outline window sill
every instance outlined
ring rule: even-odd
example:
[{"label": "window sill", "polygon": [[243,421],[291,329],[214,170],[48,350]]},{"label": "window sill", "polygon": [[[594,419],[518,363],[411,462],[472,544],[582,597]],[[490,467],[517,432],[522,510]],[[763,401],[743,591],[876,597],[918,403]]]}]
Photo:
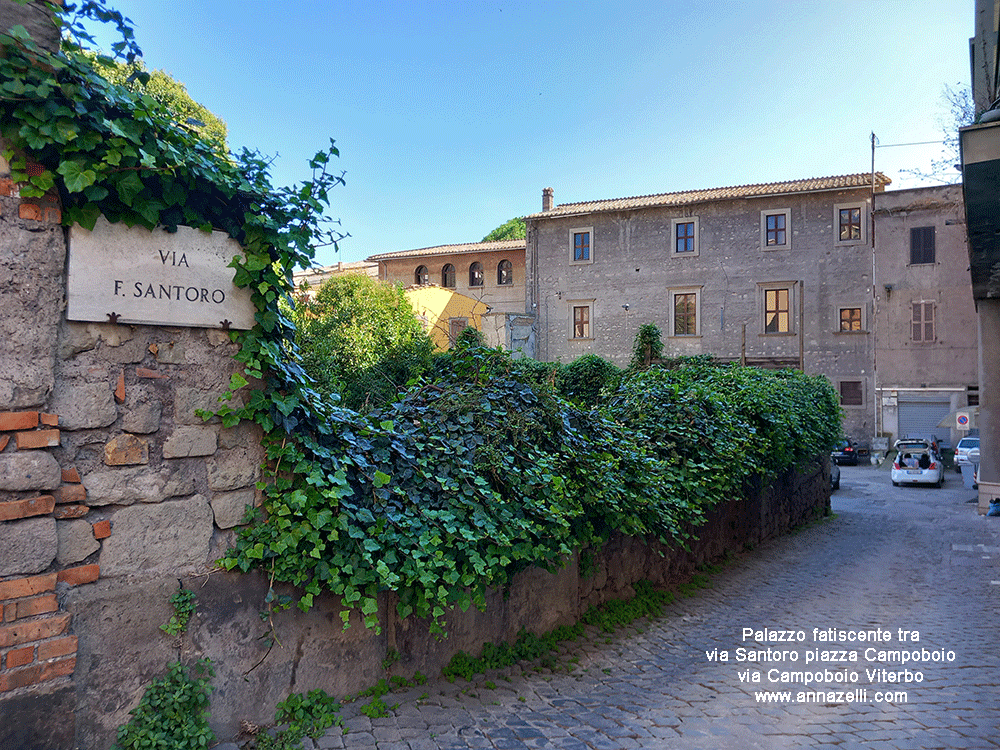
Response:
[{"label": "window sill", "polygon": [[596,340],[592,337],[571,337],[566,340],[573,342],[574,341],[592,341]]},{"label": "window sill", "polygon": [[762,333],[757,335],[762,338],[765,337],[771,338],[772,337],[794,337],[798,334],[794,332],[783,332],[779,333]]},{"label": "window sill", "polygon": [[682,335],[675,334],[673,335],[668,335],[667,339],[686,340],[699,339],[703,337],[702,334]]},{"label": "window sill", "polygon": [[836,330],[832,332],[834,335],[853,336],[866,335],[870,332],[868,330],[852,331],[844,331]]}]

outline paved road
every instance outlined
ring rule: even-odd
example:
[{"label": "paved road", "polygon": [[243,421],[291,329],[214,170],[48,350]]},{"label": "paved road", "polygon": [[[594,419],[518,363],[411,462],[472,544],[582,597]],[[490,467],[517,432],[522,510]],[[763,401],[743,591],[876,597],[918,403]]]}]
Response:
[{"label": "paved road", "polygon": [[[999,748],[1000,736],[1000,518],[980,518],[957,474],[949,474],[944,488],[891,487],[886,469],[843,467],[842,489],[833,495],[836,517],[754,550],[712,577],[714,587],[672,604],[661,618],[641,622],[609,639],[599,635],[567,647],[562,670],[513,669],[454,684],[441,681],[385,698],[401,705],[390,718],[369,720],[354,705],[346,707],[347,733],[332,731],[315,743],[320,749],[376,747],[380,750],[440,750],[448,748],[560,748],[567,750],[649,748]],[[817,642],[816,634],[830,630],[877,632],[878,641]],[[814,672],[826,669],[833,682],[782,682],[781,672]],[[772,661],[737,661],[740,648],[770,656]],[[878,651],[904,651],[918,660],[901,664],[898,656],[879,657]],[[882,682],[872,669],[896,673],[909,682]],[[705,654],[716,649],[729,652],[729,662],[710,661]],[[795,642],[779,641],[764,629],[792,632]],[[757,700],[762,692],[791,692],[773,702]],[[740,673],[761,673],[761,683],[741,682]],[[919,640],[900,641],[901,630],[919,632]],[[839,662],[856,651],[858,662]],[[744,627],[756,632],[744,639]],[[804,674],[783,679],[811,679]]]}]

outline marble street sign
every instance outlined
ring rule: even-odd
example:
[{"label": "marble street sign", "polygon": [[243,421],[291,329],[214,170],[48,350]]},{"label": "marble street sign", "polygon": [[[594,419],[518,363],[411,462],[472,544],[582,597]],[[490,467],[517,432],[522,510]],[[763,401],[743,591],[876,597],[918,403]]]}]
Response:
[{"label": "marble street sign", "polygon": [[232,284],[235,270],[227,265],[243,251],[238,243],[223,232],[207,232],[180,225],[176,233],[108,223],[102,216],[91,232],[76,224],[70,229],[67,283],[67,320],[108,322],[112,317],[120,323],[217,328],[224,327],[226,320],[232,329],[248,329],[254,326],[254,310],[248,289],[238,289]]}]

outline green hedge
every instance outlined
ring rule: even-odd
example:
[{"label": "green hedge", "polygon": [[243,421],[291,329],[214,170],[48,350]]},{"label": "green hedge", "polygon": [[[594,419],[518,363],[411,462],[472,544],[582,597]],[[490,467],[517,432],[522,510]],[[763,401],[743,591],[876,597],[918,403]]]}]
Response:
[{"label": "green hedge", "polygon": [[580,408],[548,389],[511,379],[500,372],[506,354],[473,345],[458,348],[442,378],[409,391],[400,400],[367,419],[350,412],[335,413],[327,432],[284,444],[282,457],[301,479],[278,476],[265,487],[265,516],[244,530],[224,563],[232,569],[263,565],[277,581],[289,581],[306,589],[299,606],[308,607],[317,593],[330,589],[352,608],[360,607],[369,625],[377,624],[375,595],[385,589],[399,593],[399,615],[431,616],[438,626],[448,606],[484,606],[486,589],[506,583],[515,572],[532,565],[554,568],[576,549],[605,539],[612,529],[669,543],[682,542],[711,506],[732,496],[749,476],[773,474],[827,451],[841,431],[836,396],[826,380],[788,371],[776,373],[732,366],[717,367],[702,361],[627,375],[599,410]]}]

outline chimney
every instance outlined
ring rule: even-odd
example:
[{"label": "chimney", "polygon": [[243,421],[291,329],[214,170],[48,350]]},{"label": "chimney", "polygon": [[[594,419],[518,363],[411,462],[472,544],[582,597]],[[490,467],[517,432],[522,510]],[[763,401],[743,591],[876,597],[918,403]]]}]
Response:
[{"label": "chimney", "polygon": [[553,198],[554,192],[552,187],[543,188],[542,209],[544,211],[550,211],[553,207]]}]

